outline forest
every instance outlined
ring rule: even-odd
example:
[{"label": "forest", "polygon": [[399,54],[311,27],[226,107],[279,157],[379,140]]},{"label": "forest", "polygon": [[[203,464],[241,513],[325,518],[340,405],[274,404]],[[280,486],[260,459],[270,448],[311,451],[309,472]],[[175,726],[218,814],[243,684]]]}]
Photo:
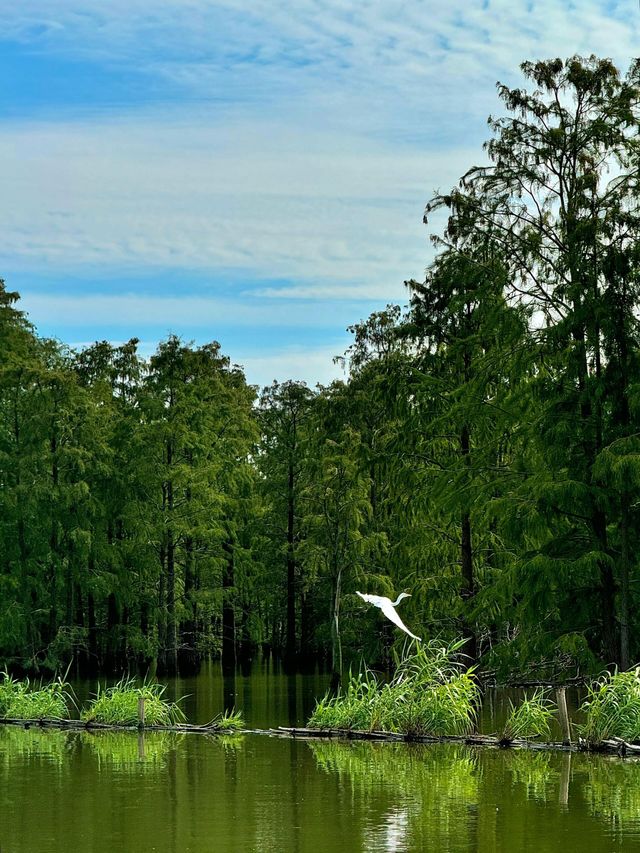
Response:
[{"label": "forest", "polygon": [[215,341],[199,347],[171,336],[143,359],[136,338],[120,346],[103,341],[78,351],[38,335],[9,286],[0,286],[0,664],[15,672],[56,671],[73,661],[79,672],[194,672],[205,658],[219,655],[228,666],[264,652],[295,666],[325,664],[338,673],[360,659],[383,665],[405,640],[357,597],[356,590],[394,596],[405,589],[402,617],[422,638],[463,639],[468,658],[499,679],[570,677],[613,664],[625,669],[639,659],[640,464],[640,110],[640,61],[624,75],[608,59],[574,57],[522,65],[528,88],[497,87],[504,115],[489,119],[490,140],[456,187],[427,201],[424,221],[445,221],[423,281],[406,281],[407,305],[390,305],[351,327],[352,343],[343,357],[348,378],[314,389],[292,380],[257,390]]}]

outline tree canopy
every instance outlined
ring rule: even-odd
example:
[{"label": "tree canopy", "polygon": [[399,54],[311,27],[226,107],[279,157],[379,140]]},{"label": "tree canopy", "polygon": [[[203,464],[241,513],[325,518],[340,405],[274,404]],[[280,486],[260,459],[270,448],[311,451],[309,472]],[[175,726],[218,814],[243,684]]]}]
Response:
[{"label": "tree canopy", "polygon": [[422,637],[465,638],[465,654],[501,677],[575,674],[611,662],[626,668],[640,656],[637,630],[640,529],[640,255],[639,63],[623,77],[609,59],[573,57],[522,64],[527,88],[497,87],[505,115],[490,119],[485,164],[470,167],[457,186],[429,200],[424,219],[443,209],[449,217],[423,281],[407,281],[407,306],[390,305],[352,326],[353,342],[344,356],[348,378],[314,390],[299,382],[274,383],[259,393],[214,342],[198,347],[170,336],[148,360],[139,356],[135,338],[120,347],[103,341],[78,352],[39,336],[19,308],[18,295],[0,287],[0,664],[25,669],[54,668],[71,660],[87,670],[133,667],[193,670],[206,655],[221,654],[231,663],[262,648],[292,662],[326,660],[339,673],[351,659],[384,663],[402,638],[354,595],[356,590],[391,595],[409,589],[407,620]]}]

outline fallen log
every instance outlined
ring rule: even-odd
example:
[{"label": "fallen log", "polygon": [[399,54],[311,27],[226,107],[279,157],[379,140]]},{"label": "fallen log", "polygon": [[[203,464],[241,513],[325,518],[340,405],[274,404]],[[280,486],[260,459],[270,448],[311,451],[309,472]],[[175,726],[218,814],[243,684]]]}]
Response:
[{"label": "fallen log", "polygon": [[438,736],[341,729],[336,730],[305,728],[280,727],[268,730],[272,736],[306,739],[336,739],[418,743],[453,743],[502,749],[512,748],[539,751],[575,752],[579,751],[612,753],[626,755],[640,755],[640,744],[628,743],[619,739],[610,739],[596,745],[579,739],[578,743],[554,742],[540,742],[532,740],[500,738],[494,735],[475,734],[452,736]]},{"label": "fallen log", "polygon": [[144,724],[108,724],[91,721],[86,721],[75,719],[60,719],[50,718],[34,719],[0,718],[0,725],[10,725],[19,726],[27,729],[32,728],[91,731],[114,731],[143,732],[164,731],[183,733],[216,734],[229,733],[228,729],[222,728],[213,721],[209,723],[201,725],[183,723],[170,725]]}]

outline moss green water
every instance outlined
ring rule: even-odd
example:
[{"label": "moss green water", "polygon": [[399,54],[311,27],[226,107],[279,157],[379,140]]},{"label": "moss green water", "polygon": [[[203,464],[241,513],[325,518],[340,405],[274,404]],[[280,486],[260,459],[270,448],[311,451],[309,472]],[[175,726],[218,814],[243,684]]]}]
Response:
[{"label": "moss green water", "polygon": [[[368,851],[586,851],[640,850],[640,763],[611,757],[473,749],[455,745],[423,745],[289,741],[254,735],[220,739],[164,733],[130,734],[42,731],[0,728],[0,848],[3,853],[147,853],[217,853],[251,851],[302,853]],[[316,679],[260,674],[225,686],[211,673],[193,681],[191,703],[203,718],[220,712],[232,693],[245,694],[239,702],[252,726],[298,722],[322,686]]]}]

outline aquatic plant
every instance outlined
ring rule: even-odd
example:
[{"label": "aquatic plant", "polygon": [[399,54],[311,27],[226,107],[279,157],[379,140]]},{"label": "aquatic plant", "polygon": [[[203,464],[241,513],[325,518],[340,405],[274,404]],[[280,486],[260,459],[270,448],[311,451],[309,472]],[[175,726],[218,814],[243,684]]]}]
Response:
[{"label": "aquatic plant", "polygon": [[244,720],[241,712],[238,712],[233,709],[231,710],[226,710],[211,721],[211,725],[221,732],[232,733],[241,729],[245,726]]},{"label": "aquatic plant", "polygon": [[173,725],[184,722],[186,718],[178,703],[168,701],[162,698],[167,686],[153,682],[137,685],[135,679],[123,678],[116,684],[108,688],[98,685],[96,696],[90,700],[89,706],[81,712],[81,719],[86,722],[94,722],[112,725],[136,725],[138,721],[138,699],[144,698],[145,721],[146,725]]},{"label": "aquatic plant", "polygon": [[635,669],[623,672],[606,672],[596,681],[587,687],[587,696],[580,709],[585,717],[585,722],[579,729],[581,735],[588,743],[597,744],[609,738],[616,737],[629,741],[640,741],[640,666],[636,666]]},{"label": "aquatic plant", "polygon": [[2,672],[0,678],[0,718],[13,719],[65,719],[69,717],[69,711],[68,704],[74,701],[69,687],[61,678],[46,684],[42,684],[38,687],[32,686],[28,678],[23,681],[19,681],[11,677],[7,672]]},{"label": "aquatic plant", "polygon": [[553,720],[555,707],[542,688],[538,688],[530,698],[525,694],[523,701],[516,707],[510,699],[509,702],[510,710],[504,727],[503,736],[505,740],[544,738],[549,741],[551,734],[551,721]]},{"label": "aquatic plant", "polygon": [[473,675],[473,668],[466,669],[455,658],[462,644],[460,640],[446,648],[435,642],[425,643],[398,663],[395,675],[391,681],[383,682],[367,668],[356,674],[350,672],[345,686],[335,697],[328,694],[318,701],[309,722],[309,727],[332,729],[377,730],[417,735],[460,735],[468,733],[473,727],[479,694],[479,690]]}]

